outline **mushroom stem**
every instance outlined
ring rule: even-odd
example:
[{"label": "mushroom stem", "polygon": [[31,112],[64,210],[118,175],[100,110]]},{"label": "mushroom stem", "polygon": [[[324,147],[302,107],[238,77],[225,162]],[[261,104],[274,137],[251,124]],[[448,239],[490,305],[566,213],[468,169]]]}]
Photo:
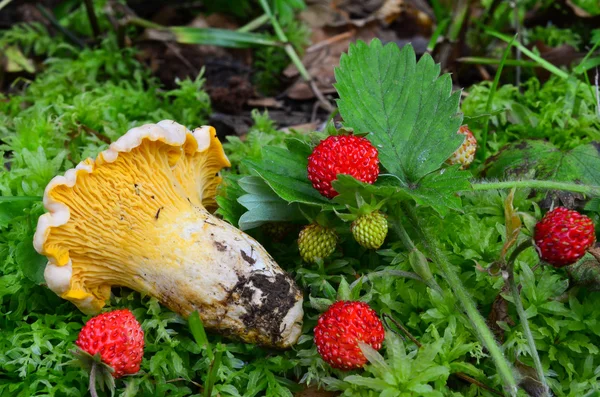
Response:
[{"label": "mushroom stem", "polygon": [[[153,255],[139,259],[138,270],[131,280],[131,288],[149,293],[170,309],[185,316],[197,311],[207,329],[217,329],[227,334],[237,335],[247,342],[285,347],[294,343],[301,333],[302,314],[302,294],[288,274],[283,272],[261,245],[249,236],[225,222],[213,216],[204,209],[190,204],[190,211],[172,220],[167,215],[157,228],[164,244],[176,248],[159,256]],[[128,268],[135,267],[134,262]]]}]

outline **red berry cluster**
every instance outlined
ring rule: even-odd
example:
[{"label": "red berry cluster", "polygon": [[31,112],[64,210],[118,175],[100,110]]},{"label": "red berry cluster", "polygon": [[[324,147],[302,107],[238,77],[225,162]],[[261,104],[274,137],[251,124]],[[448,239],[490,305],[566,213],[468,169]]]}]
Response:
[{"label": "red berry cluster", "polygon": [[329,307],[327,311],[319,318],[318,323],[314,330],[314,338],[317,349],[322,358],[334,368],[348,370],[362,367],[367,361],[357,342],[362,341],[377,350],[381,348],[385,335],[383,324],[375,312],[365,302],[351,301],[338,301]]},{"label": "red berry cluster", "polygon": [[556,267],[563,267],[577,262],[595,242],[595,232],[593,223],[590,218],[575,211],[562,207],[558,207],[545,215],[541,221],[536,224],[534,236],[535,243],[543,260]]},{"label": "red berry cluster", "polygon": [[332,187],[331,182],[336,179],[338,174],[350,175],[359,180],[371,184],[375,182],[379,174],[379,162],[377,149],[365,138],[352,135],[341,135],[339,136],[331,136],[322,141],[317,145],[308,159],[308,177],[314,187],[325,197],[332,198],[338,194]]}]

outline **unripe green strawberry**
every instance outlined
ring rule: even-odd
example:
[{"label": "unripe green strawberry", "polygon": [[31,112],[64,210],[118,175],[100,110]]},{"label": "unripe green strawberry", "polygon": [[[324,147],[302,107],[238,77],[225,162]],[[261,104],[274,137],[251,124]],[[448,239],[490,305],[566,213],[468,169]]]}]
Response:
[{"label": "unripe green strawberry", "polygon": [[335,251],[337,240],[337,236],[335,232],[318,224],[310,224],[302,229],[299,235],[298,244],[300,254],[304,261],[311,263],[316,262],[317,258],[325,259]]},{"label": "unripe green strawberry", "polygon": [[386,237],[388,230],[388,224],[385,215],[378,211],[373,212],[359,217],[351,224],[351,230],[355,240],[362,246],[368,249],[378,249],[383,243]]}]

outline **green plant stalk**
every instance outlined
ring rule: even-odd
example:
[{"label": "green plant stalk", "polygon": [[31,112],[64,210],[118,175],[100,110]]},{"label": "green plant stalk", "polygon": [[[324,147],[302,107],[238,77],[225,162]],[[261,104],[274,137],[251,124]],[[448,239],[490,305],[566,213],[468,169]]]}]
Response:
[{"label": "green plant stalk", "polygon": [[163,25],[157,24],[151,21],[146,20],[138,17],[131,17],[127,19],[127,23],[146,28],[150,28],[159,29],[165,28]]},{"label": "green plant stalk", "polygon": [[[388,221],[394,231],[402,242],[406,249],[410,252],[409,256],[419,249],[414,244],[400,220],[398,215],[392,211],[388,215]],[[409,260],[413,270],[428,287],[441,293],[441,288],[433,276],[431,271],[426,261],[425,262],[412,260]]]},{"label": "green plant stalk", "polygon": [[189,317],[188,320],[190,331],[196,342],[199,347],[201,348],[205,347],[206,349],[207,356],[211,362],[214,360],[214,355],[206,334],[203,324],[198,311],[194,311]]},{"label": "green plant stalk", "polygon": [[[577,74],[583,74],[584,78],[590,89],[590,93],[594,96],[594,89],[589,79],[587,71],[594,66],[587,68],[586,63],[589,58],[595,51],[600,45],[600,40],[592,47],[581,61],[573,70]],[[600,108],[599,113],[600,115]]]},{"label": "green plant stalk", "polygon": [[[515,42],[514,45],[518,47],[521,52],[537,62],[540,66],[544,68],[550,72],[564,79],[568,79],[569,74],[558,68],[538,55],[534,53],[527,48],[519,42]],[[489,29],[486,29],[487,33],[491,35],[508,43],[514,41],[514,38],[510,40],[510,37]]]},{"label": "green plant stalk", "polygon": [[[463,57],[456,60],[459,62],[469,64],[492,65],[498,65],[502,63],[502,60],[493,58],[477,57]],[[504,62],[504,66],[511,66],[532,67],[536,67],[539,65],[535,62],[529,61],[525,61],[513,59],[508,59]]]},{"label": "green plant stalk", "polygon": [[505,277],[509,287],[521,324],[529,346],[530,353],[534,362],[535,369],[537,373],[538,379],[542,385],[544,391],[541,397],[549,396],[549,388],[544,373],[543,367],[536,348],[535,341],[531,332],[527,316],[523,306],[518,288],[514,276],[514,263],[519,254],[528,248],[532,246],[531,240],[528,239],[516,247],[507,264]]},{"label": "green plant stalk", "polygon": [[289,57],[292,62],[296,67],[303,78],[308,82],[312,81],[311,77],[301,61],[294,48],[289,43],[288,39],[280,25],[277,19],[272,12],[269,5],[266,0],[260,0],[260,4],[264,11],[270,20],[272,25],[279,40],[285,44],[284,48]]},{"label": "green plant stalk", "polygon": [[520,188],[543,189],[570,191],[581,193],[593,196],[600,196],[600,186],[587,185],[577,184],[569,182],[550,181],[538,180],[520,180],[518,181],[484,182],[482,183],[472,183],[472,188],[476,191],[501,189]]},{"label": "green plant stalk", "polygon": [[253,31],[257,29],[270,20],[269,16],[270,15],[264,14],[259,17],[256,18],[245,25],[236,30],[239,32],[249,32]]},{"label": "green plant stalk", "polygon": [[86,46],[84,42],[74,34],[59,23],[53,15],[41,4],[37,4],[36,7],[41,13],[51,24],[68,38],[72,42],[81,48],[85,48]]},{"label": "green plant stalk", "polygon": [[450,41],[453,42],[457,40],[460,34],[464,22],[469,10],[470,0],[459,0],[456,6],[455,16],[453,16],[451,24],[449,29],[448,36]]},{"label": "green plant stalk", "polygon": [[93,32],[94,38],[98,39],[101,33],[100,30],[94,7],[92,0],[84,0],[84,2],[90,24]]},{"label": "green plant stalk", "polygon": [[431,52],[435,49],[437,42],[438,39],[446,29],[448,26],[450,22],[450,18],[446,18],[439,23],[432,35],[430,40],[428,44],[427,51]]},{"label": "green plant stalk", "polygon": [[432,0],[431,2],[435,17],[437,21],[443,20],[442,19],[443,15],[446,14],[446,10],[444,6],[440,2],[440,0]]},{"label": "green plant stalk", "polygon": [[516,396],[517,392],[517,384],[513,372],[512,366],[507,360],[491,331],[486,324],[485,320],[476,308],[475,304],[456,273],[453,270],[449,261],[441,251],[436,240],[427,234],[423,229],[417,216],[414,207],[409,205],[403,205],[405,212],[415,227],[429,255],[440,267],[447,281],[466,314],[470,320],[478,338],[488,351],[496,366],[499,375],[502,380],[505,387],[511,396]]},{"label": "green plant stalk", "polygon": [[284,45],[284,49],[293,64],[295,65],[303,79],[308,83],[311,89],[320,102],[327,111],[332,112],[336,109],[328,102],[315,84],[310,74],[306,69],[297,53],[289,41],[275,16],[272,12],[268,3],[267,0],[260,0],[260,3],[265,13],[269,18],[278,38]]},{"label": "green plant stalk", "polygon": [[215,354],[214,358],[211,363],[209,368],[207,380],[205,384],[204,393],[204,397],[211,397],[212,393],[217,376],[218,369],[220,368],[222,358],[223,350],[218,350]]},{"label": "green plant stalk", "polygon": [[[517,36],[516,34],[508,45],[504,53],[495,75],[494,81],[491,87],[486,105],[486,109],[485,113],[488,114],[490,113],[491,106],[493,98],[497,89],[504,65],[505,64],[513,44]],[[484,128],[482,133],[481,156],[482,162],[486,157],[487,142],[489,125],[489,116],[485,118],[483,124]]]},{"label": "green plant stalk", "polygon": [[96,389],[96,378],[98,370],[98,365],[94,360],[92,363],[90,374],[89,383],[89,390],[91,397],[98,397],[98,395]]}]

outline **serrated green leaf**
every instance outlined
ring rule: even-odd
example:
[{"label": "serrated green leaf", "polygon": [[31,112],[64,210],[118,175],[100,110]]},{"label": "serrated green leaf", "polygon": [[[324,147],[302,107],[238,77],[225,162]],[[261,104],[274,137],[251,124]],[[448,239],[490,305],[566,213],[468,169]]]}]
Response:
[{"label": "serrated green leaf", "polygon": [[229,174],[223,178],[223,181],[219,187],[217,197],[216,195],[216,200],[219,207],[215,213],[220,215],[228,222],[237,227],[239,219],[247,211],[238,201],[239,197],[243,196],[246,192],[240,187],[239,182],[242,176]]},{"label": "serrated green leaf", "polygon": [[416,202],[422,205],[427,205],[432,207],[441,215],[446,215],[450,209],[460,211],[462,207],[460,197],[455,193],[461,190],[467,190],[471,187],[469,180],[470,173],[464,171],[460,171],[457,166],[440,170],[432,173],[426,176],[420,181],[415,189],[408,190]]},{"label": "serrated green leaf", "polygon": [[244,160],[243,164],[264,179],[277,195],[287,202],[292,203],[296,202],[311,205],[330,205],[330,201],[319,193],[312,185],[308,179],[307,169],[308,159],[302,151],[294,151],[283,148],[266,146],[263,150],[263,157],[261,161],[251,160]]},{"label": "serrated green leaf", "polygon": [[303,218],[297,204],[289,204],[277,195],[260,177],[252,176],[247,176],[238,181],[241,188],[248,193],[238,198],[238,202],[248,210],[239,218],[238,225],[241,230],[248,230],[259,226],[268,222],[280,222],[300,220]]},{"label": "serrated green leaf", "polygon": [[406,187],[400,185],[400,181],[395,176],[384,175],[373,185],[359,181],[350,176],[339,175],[337,180],[331,184],[340,194],[333,199],[336,204],[353,205],[356,200],[355,196],[357,192],[363,197],[375,197],[399,200],[414,199],[418,204],[430,206],[442,215],[446,215],[450,210],[461,210],[461,200],[457,193],[459,191],[469,190],[471,186],[469,180],[470,176],[468,172],[458,170],[457,166],[436,171],[422,178],[419,182]]},{"label": "serrated green leaf", "polygon": [[335,69],[336,82],[335,87],[339,94],[338,106],[344,122],[358,133],[369,132],[368,137],[378,149],[381,163],[388,171],[396,175],[406,184],[417,180],[440,167],[462,143],[464,138],[457,133],[463,117],[458,115],[459,93],[452,93],[452,83],[448,73],[439,78],[440,68],[427,53],[417,62],[413,46],[407,45],[400,50],[394,42],[383,46],[376,38],[368,45],[362,41],[350,46],[348,53],[342,55],[339,67]]},{"label": "serrated green leaf", "polygon": [[339,194],[332,200],[335,204],[354,206],[356,205],[356,196],[358,195],[364,198],[376,197],[381,198],[391,198],[399,200],[404,199],[410,199],[411,196],[406,189],[400,186],[400,182],[396,177],[388,175],[381,175],[375,184],[370,184],[362,182],[348,175],[338,175],[337,180],[333,181],[332,185]]},{"label": "serrated green leaf", "polygon": [[574,181],[586,184],[600,185],[600,143],[595,142],[585,145],[581,145],[570,151],[562,151],[549,142],[537,140],[526,140],[509,145],[496,156],[490,158],[483,174],[489,178],[499,178],[524,176],[534,171],[537,179],[542,179],[564,181]]}]

